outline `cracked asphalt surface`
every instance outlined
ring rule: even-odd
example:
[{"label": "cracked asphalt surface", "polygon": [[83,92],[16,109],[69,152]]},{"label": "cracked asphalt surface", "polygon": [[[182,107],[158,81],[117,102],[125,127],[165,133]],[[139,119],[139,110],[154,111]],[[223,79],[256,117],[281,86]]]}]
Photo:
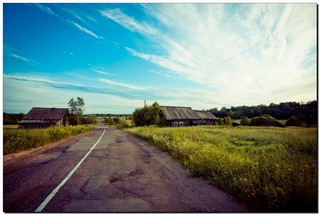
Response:
[{"label": "cracked asphalt surface", "polygon": [[[116,128],[107,128],[103,137],[91,153],[71,177],[56,194],[46,206],[42,212],[248,212],[246,206],[238,203],[234,198],[200,178],[194,177],[183,168],[179,163],[163,152],[144,141]],[[99,128],[86,134],[70,138],[41,148],[15,154],[4,156],[4,175],[3,180],[4,212],[33,212],[77,164],[97,141],[103,132],[103,128]]]}]

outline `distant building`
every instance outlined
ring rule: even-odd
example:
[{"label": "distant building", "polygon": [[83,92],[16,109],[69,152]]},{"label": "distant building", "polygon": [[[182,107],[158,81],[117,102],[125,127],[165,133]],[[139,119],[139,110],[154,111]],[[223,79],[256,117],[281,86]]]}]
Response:
[{"label": "distant building", "polygon": [[162,116],[167,126],[178,127],[182,126],[201,125],[215,125],[217,122],[218,118],[214,116],[214,115],[207,111],[196,110],[192,110],[191,107],[187,107],[167,106],[161,106]]},{"label": "distant building", "polygon": [[69,124],[69,113],[67,108],[44,108],[34,107],[29,111],[27,115],[24,116],[22,120],[17,123],[23,128],[45,128],[55,126],[65,126]]}]

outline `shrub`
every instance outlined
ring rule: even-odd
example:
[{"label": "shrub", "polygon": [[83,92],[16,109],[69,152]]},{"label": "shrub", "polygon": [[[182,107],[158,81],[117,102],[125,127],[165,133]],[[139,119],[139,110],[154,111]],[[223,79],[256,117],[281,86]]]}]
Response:
[{"label": "shrub", "polygon": [[80,119],[80,124],[97,124],[98,120],[97,116],[96,116],[90,115],[92,116],[82,116]]},{"label": "shrub", "polygon": [[227,117],[223,119],[224,123],[224,125],[232,125],[232,120],[230,116],[227,116]]},{"label": "shrub", "polygon": [[114,120],[112,120],[114,119],[110,117],[112,116],[108,116],[108,118],[105,118],[105,124],[111,125],[115,125],[116,124]]},{"label": "shrub", "polygon": [[244,126],[249,126],[250,124],[250,119],[248,117],[244,117],[246,118],[241,119],[240,124]]},{"label": "shrub", "polygon": [[119,124],[120,123],[120,119],[118,118],[113,118],[113,122],[114,120],[115,124]]},{"label": "shrub", "polygon": [[224,124],[223,119],[224,118],[218,118],[218,125],[223,125]]},{"label": "shrub", "polygon": [[251,119],[251,121],[250,125],[253,126],[268,126],[272,125],[272,122],[277,122],[277,120],[271,116],[267,115],[266,115],[259,117],[255,117]]}]

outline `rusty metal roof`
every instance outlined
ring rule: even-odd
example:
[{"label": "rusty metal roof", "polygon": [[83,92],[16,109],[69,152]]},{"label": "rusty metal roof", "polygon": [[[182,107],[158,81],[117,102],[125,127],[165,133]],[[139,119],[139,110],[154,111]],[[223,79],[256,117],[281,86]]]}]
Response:
[{"label": "rusty metal roof", "polygon": [[33,107],[28,113],[28,114],[23,117],[22,121],[27,120],[59,120],[63,118],[68,112],[68,108],[45,108]]},{"label": "rusty metal roof", "polygon": [[214,115],[207,111],[204,111],[192,110],[191,107],[186,107],[168,106],[161,106],[161,110],[166,120],[186,120],[184,119],[191,120],[211,119],[217,119]]}]

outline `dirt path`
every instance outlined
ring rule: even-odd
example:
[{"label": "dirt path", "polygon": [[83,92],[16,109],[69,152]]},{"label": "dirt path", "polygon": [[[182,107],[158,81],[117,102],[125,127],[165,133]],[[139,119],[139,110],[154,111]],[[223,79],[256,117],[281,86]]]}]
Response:
[{"label": "dirt path", "polygon": [[[43,212],[243,212],[248,211],[245,206],[239,204],[231,197],[219,189],[209,185],[202,179],[193,177],[178,163],[166,154],[158,150],[144,141],[115,128],[108,128],[101,140],[91,153],[45,207]],[[31,156],[26,153],[12,157],[8,156],[4,158],[4,212],[33,212],[77,164],[102,134],[102,129],[97,129],[89,134],[52,145],[36,151],[30,152]]]}]

